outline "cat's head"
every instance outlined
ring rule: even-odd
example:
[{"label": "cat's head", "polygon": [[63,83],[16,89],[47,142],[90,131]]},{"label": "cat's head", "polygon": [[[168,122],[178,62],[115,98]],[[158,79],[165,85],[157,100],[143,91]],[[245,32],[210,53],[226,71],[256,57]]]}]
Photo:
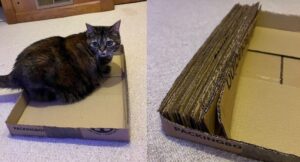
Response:
[{"label": "cat's head", "polygon": [[88,24],[86,24],[87,29],[86,33],[87,39],[87,43],[91,51],[99,58],[108,57],[112,57],[114,53],[115,52],[119,49],[121,42],[119,30],[121,21],[119,19],[114,25],[110,26],[92,26]]}]

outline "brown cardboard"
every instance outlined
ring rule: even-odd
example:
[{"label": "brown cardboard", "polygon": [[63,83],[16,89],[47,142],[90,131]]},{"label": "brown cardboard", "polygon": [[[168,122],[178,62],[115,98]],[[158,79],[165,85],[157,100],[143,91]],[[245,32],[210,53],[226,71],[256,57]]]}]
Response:
[{"label": "brown cardboard", "polygon": [[262,80],[270,82],[279,83],[280,81],[280,73],[281,57],[257,53],[248,51],[245,56],[244,55],[246,61],[244,61],[242,70],[240,75],[243,76],[251,78],[258,78]]},{"label": "brown cardboard", "polygon": [[[230,138],[277,150],[283,152],[293,154],[300,156],[299,143],[296,142],[300,134],[300,127],[296,127],[291,123],[300,123],[300,118],[299,117],[300,113],[299,109],[300,105],[298,101],[300,100],[300,89],[296,87],[291,86],[291,83],[297,82],[297,77],[292,78],[291,73],[299,68],[292,69],[292,68],[285,69],[281,72],[281,66],[297,66],[300,61],[296,59],[290,59],[281,65],[280,60],[285,60],[285,56],[290,56],[288,51],[300,51],[300,47],[294,46],[293,49],[288,50],[291,46],[285,47],[287,44],[276,44],[280,37],[288,42],[290,33],[286,33],[286,35],[272,35],[273,39],[270,39],[266,42],[262,42],[258,45],[252,46],[255,50],[259,48],[262,52],[269,50],[272,41],[277,45],[275,50],[280,50],[285,53],[281,56],[268,55],[260,53],[247,52],[244,65],[242,66],[242,70],[238,84],[233,111],[230,131],[227,131],[227,136]],[[254,30],[254,35],[251,40],[249,49],[251,46],[251,42],[259,42],[258,39],[265,39],[260,35],[265,35],[271,37],[271,35],[261,34],[259,30]],[[286,84],[284,76],[282,83],[280,82],[281,74],[285,76],[286,71],[292,80]],[[268,33],[270,29],[273,33],[273,29],[264,28],[264,31]],[[291,39],[294,38],[293,34]],[[273,132],[277,129],[276,133]]]},{"label": "brown cardboard", "polygon": [[269,161],[284,161],[295,162],[299,161],[299,157],[291,154],[287,154],[276,151],[251,144],[246,143],[242,141],[238,141],[230,139],[227,139],[221,136],[212,135],[208,133],[193,129],[185,127],[179,124],[172,122],[165,118],[166,117],[161,116],[162,128],[166,135],[167,135],[199,143],[230,152],[243,156],[255,159]]},{"label": "brown cardboard", "polygon": [[217,105],[217,118],[223,133],[215,135],[185,127],[170,121],[161,116],[163,130],[168,135],[204,144],[244,156],[260,160],[271,161],[300,161],[300,127],[296,124],[300,122],[300,70],[300,48],[299,44],[300,40],[300,17],[287,15],[281,15],[268,12],[260,11],[255,29],[242,59],[239,64],[230,88],[226,85],[223,89]]},{"label": "brown cardboard", "polygon": [[6,122],[10,132],[13,135],[47,136],[48,137],[66,137],[92,139],[114,140],[129,141],[128,109],[126,72],[125,57],[122,49],[118,54],[114,56],[112,61],[110,64],[112,69],[110,75],[101,82],[101,87],[96,90],[90,95],[83,100],[73,104],[51,103],[27,102],[25,95],[21,95],[8,118]]},{"label": "brown cardboard", "polygon": [[251,41],[249,45],[249,49],[254,50],[262,51],[277,54],[282,54],[288,56],[295,57],[299,58],[300,57],[299,48],[298,50],[300,39],[300,33],[296,32],[281,30],[270,28],[262,27],[257,25],[254,31],[252,39],[256,41]]},{"label": "brown cardboard", "polygon": [[283,84],[293,86],[299,88],[300,88],[300,70],[296,70],[299,69],[300,69],[300,60],[298,59],[293,59],[285,58],[283,61],[284,66],[283,67],[283,72],[284,70],[283,76],[283,80],[284,80]]}]

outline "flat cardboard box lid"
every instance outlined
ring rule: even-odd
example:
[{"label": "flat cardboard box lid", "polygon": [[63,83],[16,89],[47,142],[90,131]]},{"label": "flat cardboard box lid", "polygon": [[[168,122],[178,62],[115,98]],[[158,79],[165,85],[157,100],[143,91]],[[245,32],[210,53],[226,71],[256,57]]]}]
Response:
[{"label": "flat cardboard box lid", "polygon": [[68,128],[97,128],[124,129],[128,130],[127,89],[126,70],[124,54],[120,53],[114,56],[112,61],[110,64],[112,69],[110,75],[101,82],[101,86],[83,100],[72,104],[63,104],[55,102],[51,103],[31,102],[27,103],[24,95],[21,95],[13,110],[7,120],[7,125],[26,126],[40,126],[45,127]]}]

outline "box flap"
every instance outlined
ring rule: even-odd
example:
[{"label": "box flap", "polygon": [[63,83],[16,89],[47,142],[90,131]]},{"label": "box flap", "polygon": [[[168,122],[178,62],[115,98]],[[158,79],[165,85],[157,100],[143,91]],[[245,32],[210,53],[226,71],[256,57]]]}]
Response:
[{"label": "box flap", "polygon": [[266,11],[260,11],[258,15],[257,21],[256,25],[258,26],[276,29],[289,31],[300,32],[300,17],[296,15],[286,15],[275,13],[270,12]]},{"label": "box flap", "polygon": [[249,50],[256,51],[260,51],[262,52],[274,54],[300,58],[300,48],[299,44],[300,40],[300,33],[296,32],[280,30],[276,29],[269,28],[256,26],[253,33],[250,44],[249,45]]},{"label": "box flap", "polygon": [[[223,128],[222,132],[220,132],[223,136],[228,137],[230,136],[231,128],[232,117],[235,99],[236,97],[236,93],[238,86],[238,82],[239,80],[242,67],[243,64],[244,66],[244,61],[246,56],[243,56],[240,61],[239,60],[238,66],[231,81],[230,86],[226,85],[225,84],[222,90],[216,107],[217,107],[217,120],[219,125],[221,125],[222,130]],[[247,51],[247,47],[246,47],[243,52],[246,53]]]},{"label": "box flap", "polygon": [[[7,124],[16,124],[23,113],[26,107],[27,103],[25,97],[25,95],[20,95],[20,96],[16,102],[16,104],[12,110],[6,121]],[[17,106],[17,110],[16,108]]]},{"label": "box flap", "polygon": [[208,130],[209,133],[214,134],[215,134],[216,124],[216,109],[217,109],[216,107],[218,100],[219,97],[216,97],[216,99],[214,99],[213,103],[206,113],[205,113],[204,117],[204,121],[205,125]]},{"label": "box flap", "polygon": [[243,76],[252,78],[256,78],[258,79],[276,83],[280,83],[280,75],[281,57],[269,55],[262,54],[248,51],[245,55],[245,60],[242,66],[243,66],[242,70],[240,75]]}]

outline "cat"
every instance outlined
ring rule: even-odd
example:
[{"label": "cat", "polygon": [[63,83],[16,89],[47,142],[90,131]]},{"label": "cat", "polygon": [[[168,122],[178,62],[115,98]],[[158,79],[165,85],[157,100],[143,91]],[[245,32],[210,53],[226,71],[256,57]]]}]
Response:
[{"label": "cat", "polygon": [[104,76],[110,73],[110,66],[108,65],[111,61],[114,54],[120,48],[121,44],[120,32],[119,31],[121,21],[120,20],[111,26],[93,26],[86,23],[86,31],[78,34],[74,34],[66,37],[55,36],[38,41],[25,48],[17,57],[13,69],[8,75],[0,76],[0,88],[23,89],[30,100],[39,101],[54,101],[61,100],[66,103],[72,103],[83,99],[94,91],[100,85],[99,83]]}]

